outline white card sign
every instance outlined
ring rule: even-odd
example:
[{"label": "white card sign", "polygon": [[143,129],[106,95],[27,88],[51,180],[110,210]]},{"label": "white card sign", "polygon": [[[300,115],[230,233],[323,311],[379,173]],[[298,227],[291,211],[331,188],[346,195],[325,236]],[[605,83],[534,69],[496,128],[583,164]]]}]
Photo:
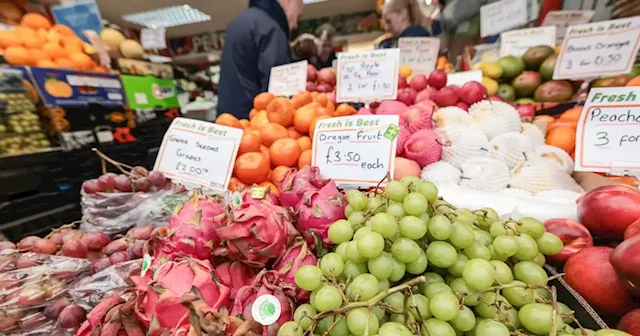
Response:
[{"label": "white card sign", "polygon": [[459,72],[451,73],[447,74],[447,85],[455,85],[460,87],[469,82],[474,81],[482,83],[482,70],[472,70],[470,71]]},{"label": "white card sign", "polygon": [[528,22],[528,7],[527,0],[502,0],[480,7],[481,33],[481,37],[485,37],[493,35],[524,25]]},{"label": "white card sign", "polygon": [[166,39],[166,28],[150,29],[152,28],[142,28],[141,33],[141,44],[143,48],[148,50],[151,49],[163,49],[167,48]]},{"label": "white card sign", "polygon": [[292,63],[271,68],[268,91],[277,96],[292,96],[298,93],[306,90],[308,63],[305,59],[304,61]]},{"label": "white card sign", "polygon": [[640,87],[615,87],[613,88],[594,88],[590,91],[579,121],[576,135],[575,164],[575,171],[587,171],[613,173],[623,171],[640,172],[640,156],[636,155],[640,150]]},{"label": "white card sign", "polygon": [[366,102],[388,100],[395,100],[397,97],[397,91],[400,53],[399,49],[386,49],[382,50],[377,50],[339,53],[337,56],[338,63],[337,72],[337,81],[336,94],[337,102]]},{"label": "white card sign", "polygon": [[558,57],[554,71],[553,79],[579,79],[610,76],[629,73],[633,66],[640,47],[640,17],[629,18],[570,26]]},{"label": "white card sign", "polygon": [[411,67],[413,75],[420,74],[429,75],[435,68],[439,52],[440,42],[439,38],[420,37],[416,38],[400,38],[398,42],[398,47],[400,50],[400,65],[402,66],[406,65]]},{"label": "white card sign", "polygon": [[529,48],[537,46],[544,45],[554,48],[556,39],[556,26],[548,26],[546,27],[539,27],[516,30],[505,32],[501,34],[501,41],[500,56],[503,57],[509,55],[521,57]]},{"label": "white card sign", "polygon": [[567,28],[571,25],[582,24],[590,22],[596,12],[592,10],[559,10],[557,11],[551,11],[547,13],[541,26],[557,26],[556,37],[556,44],[562,43],[566,34]]},{"label": "white card sign", "polygon": [[187,183],[216,188],[226,189],[230,180],[243,131],[239,129],[223,126],[208,122],[183,118],[175,118],[165,134],[153,169],[163,172],[169,178]]},{"label": "white card sign", "polygon": [[312,165],[319,167],[323,177],[332,179],[342,186],[355,186],[360,187],[375,186],[385,177],[388,171],[393,178],[397,141],[397,136],[400,130],[399,123],[399,116],[394,115],[350,116],[319,120],[315,129],[312,152]]}]

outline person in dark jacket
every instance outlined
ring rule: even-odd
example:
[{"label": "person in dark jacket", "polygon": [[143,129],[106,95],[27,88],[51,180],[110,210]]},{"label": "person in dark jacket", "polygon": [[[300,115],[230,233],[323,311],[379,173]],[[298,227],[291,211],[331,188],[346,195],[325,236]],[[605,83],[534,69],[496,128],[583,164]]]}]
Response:
[{"label": "person in dark jacket", "polygon": [[289,39],[290,31],[296,28],[303,8],[303,0],[250,0],[248,9],[236,16],[230,23],[225,33],[225,41],[222,53],[220,78],[218,92],[219,101],[217,110],[218,114],[229,113],[240,119],[248,119],[249,113],[253,106],[253,98],[260,93],[268,90],[269,77],[271,68],[275,66],[291,63],[293,59]]},{"label": "person in dark jacket", "polygon": [[378,48],[393,48],[397,47],[397,42],[399,38],[406,37],[426,37],[430,35],[423,26],[425,19],[419,6],[417,0],[388,0],[385,4],[382,11],[382,18],[384,22],[386,30],[390,33],[391,37],[381,42]]}]

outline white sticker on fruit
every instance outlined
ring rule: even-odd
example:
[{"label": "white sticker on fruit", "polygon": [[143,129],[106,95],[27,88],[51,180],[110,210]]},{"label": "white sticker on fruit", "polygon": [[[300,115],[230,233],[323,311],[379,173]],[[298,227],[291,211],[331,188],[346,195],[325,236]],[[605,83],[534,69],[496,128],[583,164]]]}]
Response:
[{"label": "white sticker on fruit", "polygon": [[557,11],[551,11],[547,13],[541,26],[557,26],[556,37],[556,44],[561,44],[566,34],[567,28],[571,25],[589,23],[595,14],[595,11],[589,10],[559,10]]},{"label": "white sticker on fruit", "polygon": [[460,87],[468,82],[475,81],[481,83],[482,81],[482,71],[478,70],[473,70],[469,71],[451,73],[447,74],[447,85],[455,85]]},{"label": "white sticker on fruit", "polygon": [[619,75],[629,73],[633,66],[640,47],[640,16],[630,18],[599,22],[588,24],[575,25],[569,27],[554,69],[553,79],[580,79]]},{"label": "white sticker on fruit", "polygon": [[575,161],[575,171],[582,171],[603,172],[613,174],[619,174],[624,171],[640,173],[640,156],[634,154],[640,153],[640,87],[615,87],[613,88],[595,88],[591,89],[579,120],[576,136]]},{"label": "white sticker on fruit", "polygon": [[548,26],[546,27],[539,27],[516,30],[505,32],[501,34],[501,41],[500,56],[503,57],[509,55],[520,57],[531,47],[544,46],[555,47],[556,33],[556,26]]},{"label": "white sticker on fruit", "polygon": [[323,177],[332,179],[339,185],[356,185],[361,187],[374,186],[384,179],[388,172],[393,176],[397,139],[400,130],[399,123],[399,115],[371,115],[369,116],[351,116],[319,120],[315,129],[312,152],[312,165],[319,167]]},{"label": "white sticker on fruit", "polygon": [[337,56],[338,63],[337,72],[337,81],[336,94],[337,102],[367,102],[387,100],[395,100],[397,96],[400,50],[398,49],[386,49],[384,50],[377,50],[339,53]]},{"label": "white sticker on fruit", "polygon": [[298,93],[306,90],[308,63],[306,60],[303,61],[292,63],[271,68],[268,90],[271,93],[277,96],[292,96]]},{"label": "white sticker on fruit", "polygon": [[435,68],[439,52],[440,42],[439,38],[420,37],[416,38],[400,38],[398,42],[398,47],[400,50],[400,65],[403,66],[408,65],[412,70],[412,74],[420,74],[429,75]]},{"label": "white sticker on fruit", "polygon": [[280,318],[281,312],[281,307],[280,303],[276,297],[269,294],[258,296],[252,306],[251,311],[252,317],[254,320],[262,325],[266,326],[270,325],[274,323]]},{"label": "white sticker on fruit", "polygon": [[485,37],[497,34],[524,25],[528,22],[528,7],[527,0],[501,0],[481,7],[480,11],[481,29],[481,37]]},{"label": "white sticker on fruit", "polygon": [[162,172],[169,178],[183,182],[208,187],[226,189],[230,179],[242,135],[242,130],[197,120],[182,118],[175,118],[164,136],[153,168]]}]

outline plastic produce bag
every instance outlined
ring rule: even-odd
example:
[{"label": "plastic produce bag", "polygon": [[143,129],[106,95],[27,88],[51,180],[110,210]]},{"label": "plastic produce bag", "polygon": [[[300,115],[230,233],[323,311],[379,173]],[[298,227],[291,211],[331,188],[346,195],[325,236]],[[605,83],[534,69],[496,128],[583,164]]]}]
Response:
[{"label": "plastic produce bag", "polygon": [[72,284],[69,289],[69,293],[75,303],[92,308],[106,297],[113,295],[121,295],[128,289],[134,286],[130,278],[133,275],[139,275],[141,271],[143,259],[136,259],[111,266],[91,276],[82,279]]},{"label": "plastic produce bag", "polygon": [[[77,259],[63,256],[41,254],[30,252],[21,252],[17,250],[4,250],[0,252],[0,272],[5,272],[19,269],[23,269],[37,266],[58,264],[67,262]],[[78,259],[83,261],[85,259]]]}]

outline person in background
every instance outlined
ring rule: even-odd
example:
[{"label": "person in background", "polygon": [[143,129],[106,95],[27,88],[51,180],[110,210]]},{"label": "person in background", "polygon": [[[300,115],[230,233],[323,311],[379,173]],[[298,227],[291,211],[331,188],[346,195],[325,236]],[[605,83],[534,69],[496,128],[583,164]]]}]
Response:
[{"label": "person in background", "polygon": [[314,66],[319,70],[323,68],[332,67],[332,62],[336,59],[336,55],[333,48],[333,40],[337,32],[335,28],[331,25],[327,23],[328,24],[324,24],[317,28],[315,34],[317,39],[319,52],[318,55],[317,60]]},{"label": "person in background", "polygon": [[316,39],[313,35],[304,33],[306,34],[302,34],[292,42],[291,47],[292,45],[293,56],[294,62],[302,61],[307,60],[309,64],[315,64],[317,59],[318,49]]},{"label": "person in background", "polygon": [[399,38],[406,37],[425,37],[430,35],[423,26],[425,20],[417,0],[388,0],[385,4],[382,10],[382,18],[384,22],[386,30],[390,33],[391,37],[381,42],[378,48],[393,48],[397,47],[397,42]]},{"label": "person in background", "polygon": [[268,90],[269,77],[271,68],[275,66],[291,63],[293,59],[291,48],[289,44],[290,32],[297,27],[298,21],[303,9],[303,0],[250,0],[248,9],[241,13],[232,20],[226,30],[224,46],[222,52],[220,79],[218,93],[219,101],[217,110],[218,114],[229,113],[240,119],[247,119],[252,108],[254,97],[260,93]]}]

